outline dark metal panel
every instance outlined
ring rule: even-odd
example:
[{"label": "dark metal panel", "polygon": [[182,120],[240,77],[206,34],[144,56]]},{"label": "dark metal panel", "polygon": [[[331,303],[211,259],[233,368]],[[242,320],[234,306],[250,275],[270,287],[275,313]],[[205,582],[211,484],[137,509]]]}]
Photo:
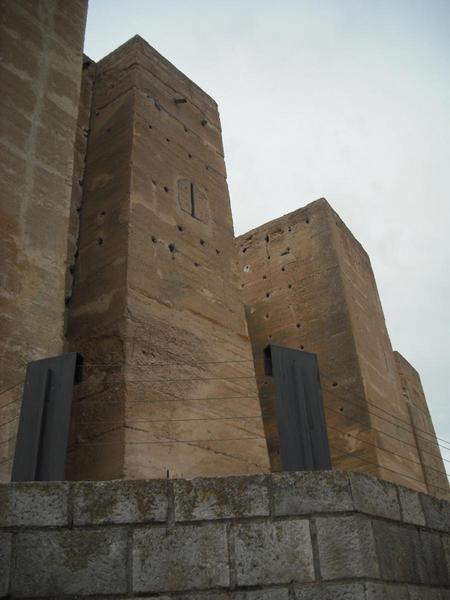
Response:
[{"label": "dark metal panel", "polygon": [[71,408],[73,393],[73,384],[81,379],[81,356],[76,353],[69,353],[59,356],[32,362],[27,366],[12,475],[12,481],[40,481],[63,480],[70,424]]},{"label": "dark metal panel", "polygon": [[331,469],[331,463],[321,389],[320,384],[318,363],[316,355],[312,353],[271,345],[270,350],[270,355],[276,393],[276,408],[278,425],[280,437],[280,452],[282,465],[284,470],[308,470]]}]

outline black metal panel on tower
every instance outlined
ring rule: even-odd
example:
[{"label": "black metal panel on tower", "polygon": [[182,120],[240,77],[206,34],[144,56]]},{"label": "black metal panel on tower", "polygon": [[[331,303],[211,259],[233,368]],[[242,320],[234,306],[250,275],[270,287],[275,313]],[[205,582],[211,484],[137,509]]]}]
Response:
[{"label": "black metal panel on tower", "polygon": [[270,363],[275,384],[276,398],[276,409],[280,441],[280,453],[283,470],[310,470],[331,469],[331,462],[319,375],[318,361],[315,354],[278,346],[270,345],[266,355],[270,357]]},{"label": "black metal panel on tower", "polygon": [[27,367],[12,474],[12,481],[40,481],[63,480],[70,423],[73,388],[74,384],[81,380],[82,357],[76,353],[68,353],[60,356],[30,362]]}]

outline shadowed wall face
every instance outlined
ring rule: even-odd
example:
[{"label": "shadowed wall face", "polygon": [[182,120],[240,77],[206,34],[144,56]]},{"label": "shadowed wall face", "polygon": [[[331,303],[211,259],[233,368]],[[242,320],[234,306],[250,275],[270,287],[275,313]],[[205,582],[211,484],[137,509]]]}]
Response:
[{"label": "shadowed wall face", "polygon": [[97,64],[79,245],[69,327],[72,346],[83,353],[87,361],[87,377],[75,406],[69,476],[75,478],[126,478],[236,474],[268,471],[268,461],[244,310],[238,290],[234,256],[234,241],[218,112],[214,101],[137,36]]},{"label": "shadowed wall face", "polygon": [[270,378],[263,377],[263,353],[266,345],[272,343],[317,353],[319,362],[333,467],[364,471],[424,491],[428,490],[407,405],[402,397],[393,353],[369,260],[365,252],[326,201],[322,199],[239,237],[237,241],[238,267],[257,372],[265,428],[273,470],[280,470],[278,430],[276,419],[274,394]]},{"label": "shadowed wall face", "polygon": [[26,362],[62,352],[64,344],[65,287],[74,148],[82,65],[82,50],[88,1],[59,2],[55,0],[17,1],[1,2],[0,31],[0,115],[0,178],[1,200],[0,218],[1,306],[0,345],[0,390],[12,388],[0,397],[0,480],[9,480],[20,406],[21,391]]}]

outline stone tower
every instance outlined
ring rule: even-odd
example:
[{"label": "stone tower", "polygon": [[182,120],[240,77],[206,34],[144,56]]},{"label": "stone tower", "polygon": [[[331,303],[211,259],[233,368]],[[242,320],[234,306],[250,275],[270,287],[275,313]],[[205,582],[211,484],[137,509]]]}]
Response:
[{"label": "stone tower", "polygon": [[[238,268],[256,366],[266,435],[273,470],[281,469],[274,392],[270,378],[264,376],[263,362],[265,346],[272,343],[317,353],[319,362],[333,468],[363,471],[419,490],[442,495],[448,490],[443,463],[436,442],[429,414],[423,410],[424,398],[419,379],[411,374],[411,367],[399,357],[395,358],[388,335],[373,273],[368,255],[327,202],[321,199],[299,210],[261,226],[238,238],[237,243]],[[411,388],[415,395],[411,402],[406,402],[404,395],[412,396]]]},{"label": "stone tower", "polygon": [[72,0],[68,3],[55,0],[3,1],[0,7],[0,118],[0,378],[0,480],[9,480],[14,452],[23,381],[27,362],[60,353],[64,351],[65,302],[68,268],[68,239],[71,228],[72,198],[72,180],[74,172],[74,147],[77,125],[83,56],[82,52],[88,0]]},{"label": "stone tower", "polygon": [[96,65],[79,240],[72,297],[69,304],[69,338],[71,347],[85,355],[86,373],[74,407],[68,476],[72,478],[151,478],[267,472],[268,461],[247,327],[235,271],[234,239],[217,103],[137,36]]}]

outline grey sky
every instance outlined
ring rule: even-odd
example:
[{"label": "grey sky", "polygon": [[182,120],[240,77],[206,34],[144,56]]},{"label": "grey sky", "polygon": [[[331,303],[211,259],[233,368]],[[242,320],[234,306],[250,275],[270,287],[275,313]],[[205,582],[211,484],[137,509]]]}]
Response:
[{"label": "grey sky", "polygon": [[85,52],[96,61],[137,32],[219,102],[236,235],[325,195],[368,252],[374,269],[392,343],[420,372],[438,435],[450,442],[450,413],[448,376],[450,372],[450,241],[450,0],[304,0],[300,1],[232,0],[90,0]]}]

